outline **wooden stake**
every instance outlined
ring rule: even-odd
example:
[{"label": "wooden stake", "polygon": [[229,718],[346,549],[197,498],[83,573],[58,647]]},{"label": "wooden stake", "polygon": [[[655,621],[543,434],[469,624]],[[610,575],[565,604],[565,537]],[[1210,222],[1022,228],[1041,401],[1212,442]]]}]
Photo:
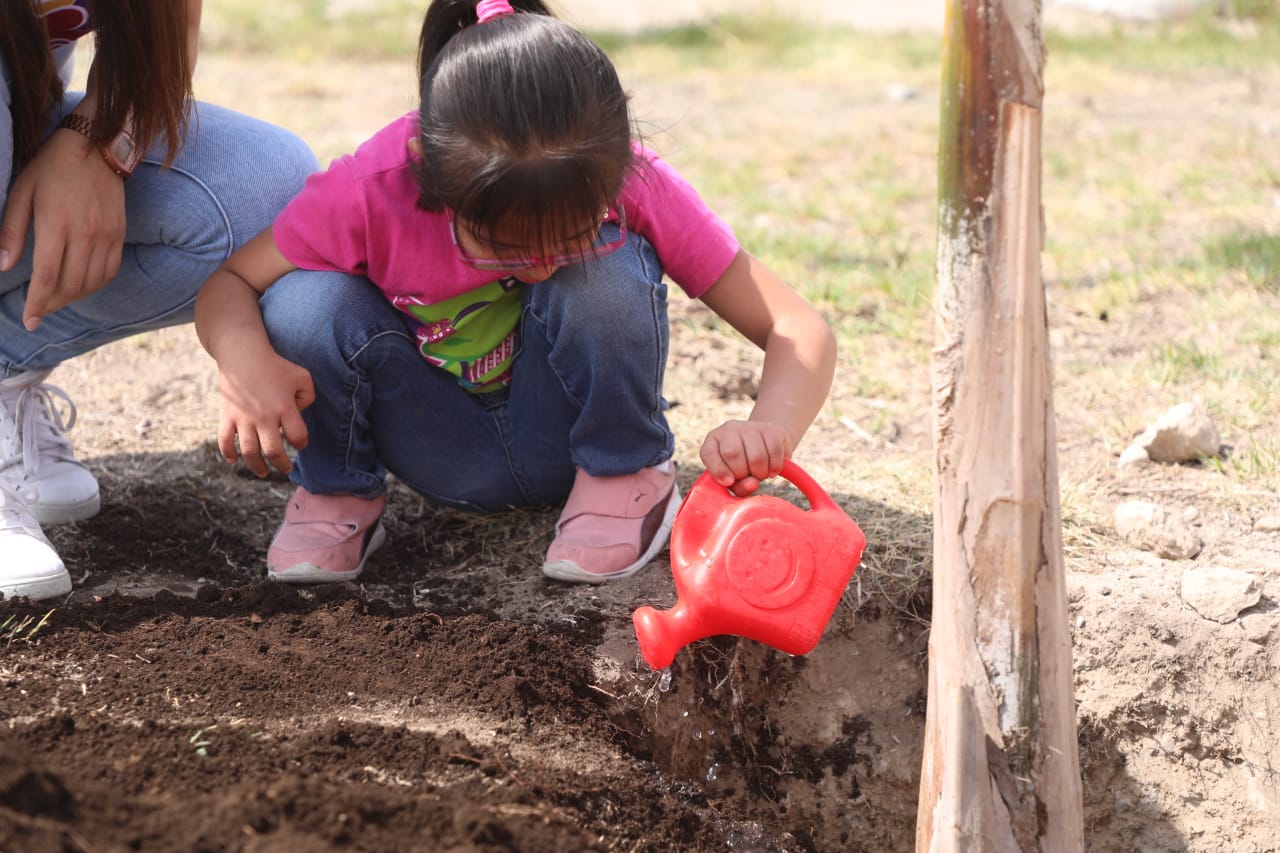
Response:
[{"label": "wooden stake", "polygon": [[936,483],[934,531],[934,601],[930,645],[929,699],[917,828],[917,851],[1082,851],[1083,823],[1063,565],[1046,311],[1041,273],[1040,151],[1043,51],[1036,0],[949,0],[944,73],[939,178],[937,337],[934,364]]}]

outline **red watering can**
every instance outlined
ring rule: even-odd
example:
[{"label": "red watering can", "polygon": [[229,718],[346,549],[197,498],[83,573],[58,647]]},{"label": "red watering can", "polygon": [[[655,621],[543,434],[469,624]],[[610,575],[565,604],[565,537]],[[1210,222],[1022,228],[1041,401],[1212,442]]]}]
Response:
[{"label": "red watering can", "polygon": [[677,514],[671,533],[670,555],[678,602],[666,612],[643,606],[632,614],[642,656],[655,670],[669,666],[680,648],[695,640],[718,634],[731,634],[762,642],[792,655],[804,655],[816,646],[861,558],[867,540],[859,527],[809,475],[788,459],[780,474],[800,489],[810,504],[809,512],[773,495],[735,496],[705,473],[695,482]]}]

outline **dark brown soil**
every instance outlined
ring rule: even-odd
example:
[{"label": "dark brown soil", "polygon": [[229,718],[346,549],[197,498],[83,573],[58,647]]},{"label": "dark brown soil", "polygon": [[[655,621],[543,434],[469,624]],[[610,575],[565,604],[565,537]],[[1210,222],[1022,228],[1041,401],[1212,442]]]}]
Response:
[{"label": "dark brown soil", "polygon": [[[238,850],[902,850],[912,827],[914,778],[895,783],[896,797],[872,803],[861,789],[883,761],[868,717],[815,707],[831,737],[784,736],[780,709],[804,684],[809,663],[730,636],[699,641],[681,654],[668,674],[655,673],[637,659],[629,612],[640,603],[671,604],[670,570],[660,561],[636,579],[596,589],[545,581],[536,571],[554,510],[481,517],[435,508],[397,486],[389,507],[389,547],[372,561],[361,584],[295,588],[261,580],[258,565],[286,483],[260,483],[224,468],[204,449],[176,457],[106,456],[96,463],[104,488],[104,512],[78,527],[50,530],[77,583],[68,601],[0,603],[0,774],[0,851]],[[852,610],[842,609],[823,645],[843,647],[854,636]],[[857,834],[843,809],[880,810]],[[902,662],[918,672],[918,638]],[[896,635],[899,616],[874,620]],[[923,718],[898,701],[896,715]]]}]

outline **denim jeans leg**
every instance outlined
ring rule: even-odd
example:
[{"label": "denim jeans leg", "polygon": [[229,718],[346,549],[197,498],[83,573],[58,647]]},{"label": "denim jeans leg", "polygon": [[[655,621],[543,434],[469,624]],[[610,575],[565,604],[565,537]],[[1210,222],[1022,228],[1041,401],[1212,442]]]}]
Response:
[{"label": "denim jeans leg", "polygon": [[[32,232],[16,269],[0,273],[0,377],[27,370],[49,368],[95,347],[139,332],[191,321],[197,290],[218,265],[236,249],[265,228],[317,168],[315,157],[298,137],[282,129],[210,104],[198,104],[192,117],[189,135],[171,168],[163,168],[159,151],[152,149],[125,186],[127,228],[120,272],[105,288],[48,316],[34,333],[22,326],[22,312],[31,271]],[[77,97],[68,97],[62,111],[73,108]]]},{"label": "denim jeans leg", "polygon": [[527,502],[512,476],[499,423],[500,398],[478,398],[466,392],[452,375],[426,362],[418,351],[413,320],[392,306],[370,281],[337,273],[296,271],[282,278],[266,292],[261,303],[271,342],[282,356],[310,370],[318,399],[302,413],[309,432],[307,447],[298,453],[293,481],[315,495],[346,492],[370,498],[385,491],[388,470],[412,489],[436,501],[470,510],[494,510]]},{"label": "denim jeans leg", "polygon": [[508,411],[513,427],[511,436],[513,460],[543,498],[564,499],[577,466],[596,476],[624,476],[672,457],[675,442],[666,420],[662,390],[669,345],[666,289],[656,252],[644,238],[632,234],[626,244],[616,251],[583,264],[558,271],[555,277],[526,289],[520,352],[515,362]]}]

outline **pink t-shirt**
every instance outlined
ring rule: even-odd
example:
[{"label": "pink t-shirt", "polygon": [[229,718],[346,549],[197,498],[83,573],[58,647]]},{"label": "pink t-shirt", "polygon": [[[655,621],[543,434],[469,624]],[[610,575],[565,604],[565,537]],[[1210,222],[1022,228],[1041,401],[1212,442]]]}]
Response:
[{"label": "pink t-shirt", "polygon": [[[395,305],[420,321],[418,339],[424,356],[459,376],[466,386],[483,390],[506,377],[497,367],[483,376],[475,375],[475,364],[496,365],[494,353],[511,352],[510,334],[519,314],[509,309],[514,298],[501,295],[519,285],[511,278],[495,283],[495,273],[466,265],[453,242],[448,213],[424,211],[417,206],[418,182],[406,143],[416,134],[417,112],[396,119],[351,154],[336,159],[327,170],[310,176],[305,186],[275,220],[272,236],[286,259],[301,269],[334,270],[369,278]],[[719,279],[740,248],[730,228],[705,205],[694,189],[654,153],[637,145],[638,173],[627,178],[619,198],[629,230],[646,238],[655,249],[665,273],[691,297],[699,297]],[[486,342],[493,350],[467,353],[459,366],[446,341],[461,317],[478,324],[477,306],[488,312]],[[511,318],[509,324],[492,316],[500,305]],[[478,291],[475,305],[462,295]],[[442,309],[439,318],[432,314],[431,305]]]}]

